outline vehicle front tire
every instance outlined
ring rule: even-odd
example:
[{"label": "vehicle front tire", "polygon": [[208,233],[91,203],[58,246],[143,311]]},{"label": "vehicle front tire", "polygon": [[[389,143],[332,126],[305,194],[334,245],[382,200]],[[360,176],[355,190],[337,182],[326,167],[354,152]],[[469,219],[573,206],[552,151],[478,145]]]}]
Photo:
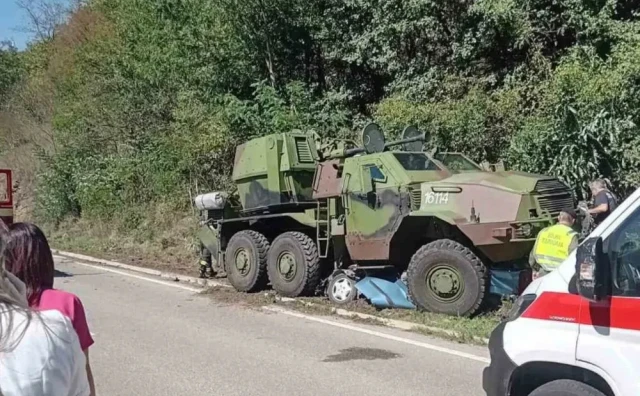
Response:
[{"label": "vehicle front tire", "polygon": [[584,383],[572,380],[556,380],[543,385],[535,389],[529,396],[606,396],[605,394],[594,388]]},{"label": "vehicle front tire", "polygon": [[316,244],[307,234],[299,232],[285,232],[274,240],[269,251],[267,269],[272,288],[284,297],[293,297],[313,295],[317,289],[321,277],[319,253]]},{"label": "vehicle front tire", "polygon": [[478,312],[488,289],[488,276],[486,267],[482,262],[472,251],[461,244],[452,240],[442,239],[423,245],[413,256],[407,269],[407,280],[410,297],[419,310],[450,315],[469,317]]},{"label": "vehicle front tire", "polygon": [[233,235],[229,242],[225,252],[225,268],[229,282],[237,291],[244,292],[254,292],[259,291],[265,288],[268,280],[266,272],[268,252],[270,248],[269,243],[266,237],[260,233],[252,230],[244,230]]}]

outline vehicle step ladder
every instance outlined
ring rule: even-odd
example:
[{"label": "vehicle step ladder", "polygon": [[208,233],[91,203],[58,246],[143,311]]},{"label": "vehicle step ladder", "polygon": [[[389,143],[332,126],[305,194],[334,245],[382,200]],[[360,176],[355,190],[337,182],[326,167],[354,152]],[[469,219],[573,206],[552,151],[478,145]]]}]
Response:
[{"label": "vehicle step ladder", "polygon": [[331,222],[329,210],[328,199],[320,199],[317,201],[316,224],[317,222],[316,231],[317,235],[316,236],[319,255],[320,258],[326,258],[328,257],[330,242],[330,227]]}]

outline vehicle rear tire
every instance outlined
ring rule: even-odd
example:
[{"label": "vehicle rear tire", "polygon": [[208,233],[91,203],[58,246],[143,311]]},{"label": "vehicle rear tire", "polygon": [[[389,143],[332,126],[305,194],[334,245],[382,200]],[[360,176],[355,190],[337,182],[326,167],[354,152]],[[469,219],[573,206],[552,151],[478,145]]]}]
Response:
[{"label": "vehicle rear tire", "polygon": [[266,272],[268,252],[270,248],[269,243],[266,237],[260,233],[252,230],[245,230],[234,234],[230,240],[225,252],[225,264],[228,281],[237,291],[244,292],[254,292],[259,291],[265,288],[268,280]]},{"label": "vehicle rear tire", "polygon": [[486,267],[478,257],[470,250],[454,240],[442,239],[424,245],[414,254],[409,264],[407,272],[407,280],[410,297],[419,310],[458,316],[471,316],[478,311],[486,295],[488,279]]},{"label": "vehicle rear tire", "polygon": [[535,389],[529,396],[606,396],[605,394],[590,386],[581,382],[570,380],[556,380],[543,385]]},{"label": "vehicle rear tire", "polygon": [[300,232],[285,232],[274,240],[269,251],[267,268],[269,279],[273,288],[282,296],[289,297],[305,296],[314,294],[320,282],[320,260],[316,243],[308,236]]},{"label": "vehicle rear tire", "polygon": [[345,305],[355,300],[357,294],[357,290],[355,286],[355,280],[344,273],[340,273],[333,277],[332,277],[327,286],[327,296],[332,303],[338,305]]}]

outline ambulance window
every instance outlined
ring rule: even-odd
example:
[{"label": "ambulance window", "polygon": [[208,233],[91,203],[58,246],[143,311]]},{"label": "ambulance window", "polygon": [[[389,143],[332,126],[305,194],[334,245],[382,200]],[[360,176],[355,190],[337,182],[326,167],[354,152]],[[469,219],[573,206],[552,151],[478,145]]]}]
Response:
[{"label": "ambulance window", "polygon": [[611,237],[611,241],[607,241],[609,258],[612,265],[613,277],[613,288],[612,292],[614,296],[640,297],[640,210],[636,210],[620,227]]}]

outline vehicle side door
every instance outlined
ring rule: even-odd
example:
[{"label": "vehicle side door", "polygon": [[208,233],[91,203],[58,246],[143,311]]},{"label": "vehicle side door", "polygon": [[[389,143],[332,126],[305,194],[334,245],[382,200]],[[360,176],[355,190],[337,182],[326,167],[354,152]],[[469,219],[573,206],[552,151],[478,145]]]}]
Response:
[{"label": "vehicle side door", "polygon": [[593,369],[616,385],[622,395],[640,395],[640,208],[636,208],[604,241],[604,248],[611,265],[612,277],[611,296],[600,302],[593,302],[583,299],[581,305],[579,334],[576,352],[576,359],[580,364]]},{"label": "vehicle side door", "polygon": [[347,187],[343,192],[343,196],[346,215],[346,222],[345,226],[347,247],[352,260],[388,260],[390,241],[396,228],[395,224],[399,208],[397,183],[381,159],[365,159],[359,162],[356,175],[351,174],[345,182]]}]

